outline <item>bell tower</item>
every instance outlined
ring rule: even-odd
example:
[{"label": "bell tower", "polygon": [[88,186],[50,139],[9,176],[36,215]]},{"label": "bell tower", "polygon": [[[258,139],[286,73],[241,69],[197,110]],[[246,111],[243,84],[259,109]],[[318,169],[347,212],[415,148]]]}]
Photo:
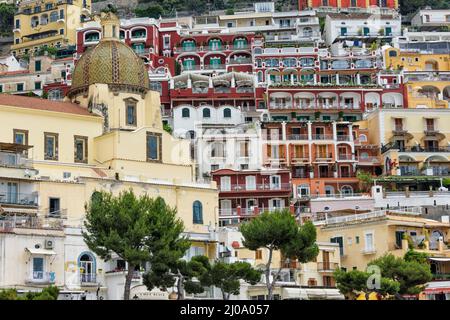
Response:
[{"label": "bell tower", "polygon": [[102,38],[110,40],[111,39],[115,39],[119,40],[120,21],[118,17],[112,12],[102,12],[100,18],[100,22],[102,30]]}]

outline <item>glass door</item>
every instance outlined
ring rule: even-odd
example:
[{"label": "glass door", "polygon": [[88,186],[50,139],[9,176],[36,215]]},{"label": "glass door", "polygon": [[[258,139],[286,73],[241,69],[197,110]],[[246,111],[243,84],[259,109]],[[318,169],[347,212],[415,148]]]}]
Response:
[{"label": "glass door", "polygon": [[16,183],[8,182],[7,187],[7,202],[11,204],[17,204],[19,199],[18,190],[18,184]]}]

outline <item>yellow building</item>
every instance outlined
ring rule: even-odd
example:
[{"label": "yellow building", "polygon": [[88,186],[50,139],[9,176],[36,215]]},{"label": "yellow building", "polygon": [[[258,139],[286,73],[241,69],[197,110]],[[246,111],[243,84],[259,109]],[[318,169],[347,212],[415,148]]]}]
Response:
[{"label": "yellow building", "polygon": [[369,114],[367,118],[369,132],[374,133],[369,135],[369,143],[382,146],[382,162],[384,166],[384,173],[388,175],[411,176],[436,176],[434,177],[448,176],[450,167],[450,132],[447,125],[450,121],[450,112],[446,109],[380,109]]},{"label": "yellow building", "polygon": [[[178,215],[184,222],[186,234],[193,243],[187,257],[204,254],[215,260],[217,251],[214,230],[218,225],[218,195],[215,183],[199,184],[195,182],[195,167],[190,158],[189,141],[175,139],[163,129],[158,92],[149,90],[149,82],[146,69],[142,61],[132,50],[118,39],[119,21],[113,14],[102,14],[103,38],[97,46],[81,57],[74,70],[71,90],[64,102],[0,94],[0,213],[0,230],[8,230],[8,239],[0,243],[1,250],[5,251],[11,262],[5,269],[0,270],[0,287],[30,288],[54,283],[61,287],[79,290],[90,286],[95,291],[98,285],[116,290],[125,279],[115,271],[123,269],[119,260],[116,265],[104,264],[83,243],[80,230],[85,213],[84,206],[95,190],[106,190],[115,194],[131,188],[139,195],[160,196],[171,206],[177,208]],[[74,283],[68,283],[68,274],[80,272],[76,267],[87,266],[90,273],[81,273]],[[33,250],[36,242],[55,241],[51,250],[42,244],[39,250]],[[33,237],[30,228],[39,230],[41,238]],[[41,275],[53,274],[48,279]],[[36,261],[38,272],[33,265]]]},{"label": "yellow building", "polygon": [[32,0],[26,0],[19,3],[18,11],[14,18],[14,43],[10,49],[17,56],[37,51],[40,46],[46,46],[63,47],[76,44],[76,29],[82,25],[82,21],[90,15],[91,4],[91,0],[50,0],[46,1]]},{"label": "yellow building", "polygon": [[369,262],[388,253],[402,258],[407,251],[410,243],[416,251],[424,252],[433,257],[450,257],[450,249],[445,245],[450,237],[450,223],[418,217],[418,213],[411,212],[382,210],[369,213],[334,217],[316,223],[318,230],[318,241],[332,241],[340,244],[341,266],[349,271],[353,269],[365,270]]},{"label": "yellow building", "polygon": [[450,53],[443,54],[427,53],[412,51],[406,51],[395,48],[390,48],[384,51],[384,56],[386,69],[402,69],[407,90],[407,99],[409,108],[448,108],[450,99]]},{"label": "yellow building", "polygon": [[422,52],[402,50],[392,47],[384,51],[386,69],[398,69],[401,67],[405,72],[422,71],[450,71],[450,53],[445,54],[425,53]]}]

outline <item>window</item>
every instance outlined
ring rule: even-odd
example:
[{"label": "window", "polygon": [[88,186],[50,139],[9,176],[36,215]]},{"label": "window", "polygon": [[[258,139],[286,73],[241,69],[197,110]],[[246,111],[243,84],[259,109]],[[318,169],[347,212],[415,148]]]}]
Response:
[{"label": "window", "polygon": [[60,209],[60,200],[59,198],[55,198],[51,197],[50,199],[49,197],[49,215],[59,215],[61,214]]},{"label": "window", "polygon": [[225,176],[220,178],[220,190],[223,191],[231,191],[231,178],[229,176]]},{"label": "window", "polygon": [[256,177],[254,176],[247,176],[245,177],[246,183],[246,190],[256,190]]},{"label": "window", "polygon": [[16,19],[18,20],[15,20],[15,28],[18,29],[20,28],[20,19]]},{"label": "window", "polygon": [[198,201],[194,201],[193,206],[193,223],[196,224],[203,224],[203,213],[202,204],[201,202],[197,200]]},{"label": "window", "polygon": [[305,184],[297,187],[297,191],[298,197],[308,197],[310,193],[310,190],[309,185]]},{"label": "window", "polygon": [[62,8],[59,13],[59,17],[60,19],[64,19],[64,11]]},{"label": "window", "polygon": [[216,158],[221,158],[225,157],[225,148],[224,143],[220,142],[215,142],[211,144],[211,157]]},{"label": "window", "polygon": [[74,136],[74,161],[77,163],[87,163],[88,155],[88,138],[83,136]]},{"label": "window", "polygon": [[374,250],[374,244],[373,233],[366,233],[365,236],[365,251],[367,251],[369,252]]},{"label": "window", "polygon": [[24,84],[22,83],[18,83],[16,87],[16,91],[20,92],[24,90]]},{"label": "window", "polygon": [[239,148],[240,146],[239,153],[240,157],[249,157],[249,143],[248,141],[244,141],[239,143]]},{"label": "window", "polygon": [[35,90],[39,90],[42,89],[41,82],[42,81],[38,81],[34,83],[34,88]]},{"label": "window", "polygon": [[136,103],[131,102],[127,102],[126,107],[126,125],[131,126],[136,126],[137,122],[136,107]]},{"label": "window", "polygon": [[255,260],[261,260],[262,258],[262,250],[259,249],[255,251]]},{"label": "window", "polygon": [[3,85],[0,85],[0,93],[4,92],[3,91]]},{"label": "window", "polygon": [[44,278],[44,258],[40,257],[34,257],[33,260],[33,279],[36,280],[43,280]]},{"label": "window", "polygon": [[187,108],[183,108],[182,111],[182,117],[185,118],[189,118],[190,116],[190,110]]},{"label": "window", "polygon": [[223,110],[223,114],[224,118],[231,118],[231,110],[230,108],[226,108]]},{"label": "window", "polygon": [[54,11],[50,13],[50,22],[56,22],[58,19],[58,12],[56,11]]},{"label": "window", "polygon": [[60,35],[64,35],[64,29],[60,29],[59,32]]},{"label": "window", "polygon": [[270,176],[270,189],[273,190],[277,190],[281,189],[281,177],[277,175],[273,175],[275,176]]},{"label": "window", "polygon": [[45,150],[44,159],[47,160],[58,160],[58,134],[56,133],[44,133],[44,140]]},{"label": "window", "polygon": [[360,237],[358,236],[356,236],[355,239],[356,244],[359,244],[360,242]]},{"label": "window", "polygon": [[204,108],[202,112],[203,116],[203,118],[210,118],[211,116],[211,112],[209,108]]},{"label": "window", "polygon": [[170,49],[170,35],[164,35],[163,38],[163,48],[166,49]]},{"label": "window", "polygon": [[162,145],[161,141],[163,136],[159,133],[157,133],[147,132],[147,161],[155,161],[162,162],[161,156],[162,152]]},{"label": "window", "polygon": [[14,143],[24,145],[28,145],[28,131],[26,130],[22,130],[14,129],[13,132],[14,139]]}]

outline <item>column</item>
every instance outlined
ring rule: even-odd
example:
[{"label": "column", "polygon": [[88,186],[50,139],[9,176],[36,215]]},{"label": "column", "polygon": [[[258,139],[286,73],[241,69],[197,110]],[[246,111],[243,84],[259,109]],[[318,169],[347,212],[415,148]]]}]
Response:
[{"label": "column", "polygon": [[339,79],[339,74],[336,74],[336,84],[339,85],[340,84]]},{"label": "column", "polygon": [[231,79],[231,87],[234,88],[235,86],[235,77],[233,72]]},{"label": "column", "polygon": [[192,81],[190,77],[189,77],[187,81],[187,88],[192,88]]},{"label": "column", "polygon": [[360,75],[359,72],[356,76],[356,81],[359,86],[361,83],[360,79]]},{"label": "column", "polygon": [[170,89],[174,89],[174,81],[172,77],[170,80]]}]

